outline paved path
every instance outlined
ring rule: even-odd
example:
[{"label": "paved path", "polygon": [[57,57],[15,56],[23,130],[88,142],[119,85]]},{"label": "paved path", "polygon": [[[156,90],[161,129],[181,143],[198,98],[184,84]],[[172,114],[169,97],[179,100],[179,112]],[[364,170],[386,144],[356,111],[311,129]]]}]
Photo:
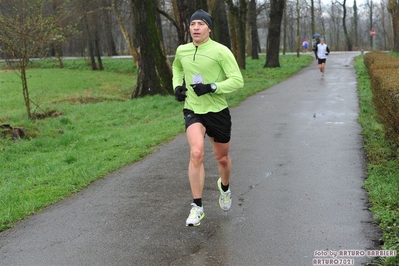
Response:
[{"label": "paved path", "polygon": [[[368,250],[377,248],[374,241],[379,238],[378,230],[372,223],[372,215],[367,209],[367,193],[361,188],[365,177],[365,156],[362,146],[361,128],[357,121],[359,109],[353,58],[357,53],[333,53],[328,57],[326,77],[322,79],[315,62],[288,80],[250,98],[232,110],[233,122],[232,152],[233,166],[232,180],[233,208],[225,214],[217,205],[217,168],[208,143],[205,160],[207,175],[203,199],[206,216],[199,228],[184,227],[191,199],[186,172],[188,161],[187,142],[183,134],[141,162],[125,167],[94,183],[87,189],[70,197],[19,223],[13,229],[0,233],[0,265],[22,266],[95,265],[267,265],[287,266],[312,265],[315,251]],[[350,256],[354,265],[364,265],[370,258]]]}]

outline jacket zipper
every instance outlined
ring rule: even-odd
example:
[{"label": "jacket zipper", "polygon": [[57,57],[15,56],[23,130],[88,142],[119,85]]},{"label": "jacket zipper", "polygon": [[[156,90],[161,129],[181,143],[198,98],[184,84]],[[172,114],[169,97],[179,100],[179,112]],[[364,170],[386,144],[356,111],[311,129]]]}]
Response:
[{"label": "jacket zipper", "polygon": [[195,61],[195,57],[198,49],[198,46],[194,46],[196,47],[195,52],[193,56],[193,61]]}]

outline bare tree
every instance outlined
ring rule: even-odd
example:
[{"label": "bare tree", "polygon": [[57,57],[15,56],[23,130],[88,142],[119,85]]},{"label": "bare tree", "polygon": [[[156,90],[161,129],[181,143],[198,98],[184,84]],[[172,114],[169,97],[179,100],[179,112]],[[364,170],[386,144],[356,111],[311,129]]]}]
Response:
[{"label": "bare tree", "polygon": [[337,1],[338,4],[341,5],[341,6],[343,10],[342,23],[345,37],[346,41],[347,49],[348,51],[352,51],[353,49],[352,44],[352,40],[350,35],[347,29],[346,22],[347,9],[346,4],[346,0],[342,0],[344,1],[341,3]]},{"label": "bare tree", "polygon": [[318,0],[318,8],[316,8],[316,12],[317,12],[319,18],[319,22],[317,23],[321,26],[318,28],[316,26],[316,31],[320,30],[320,34],[321,32],[325,37],[326,29],[326,22],[324,16],[321,14],[323,13],[322,8],[322,1],[320,0]]},{"label": "bare tree", "polygon": [[128,45],[131,54],[133,58],[134,63],[138,68],[138,57],[137,52],[135,48],[130,34],[126,27],[121,14],[119,10],[119,0],[111,0],[111,7],[116,17],[117,21],[122,33],[125,40]]},{"label": "bare tree", "polygon": [[[96,14],[85,14],[82,21],[84,26],[84,36],[86,36],[87,45],[88,49],[91,66],[92,70],[102,70],[104,69],[102,63],[100,48],[99,44],[98,27],[97,19],[95,15]],[[95,57],[97,57],[98,63],[98,67],[96,62]]]},{"label": "bare tree", "polygon": [[341,30],[342,26],[341,11],[336,4],[332,3],[329,9],[328,8],[329,20],[330,27],[329,34],[329,48],[333,47],[335,49],[333,50],[338,50],[340,40]]},{"label": "bare tree", "polygon": [[[27,68],[30,58],[37,57],[42,57],[47,53],[51,43],[57,38],[59,43],[64,41],[66,35],[73,31],[72,27],[65,27],[62,22],[71,14],[67,8],[69,1],[66,1],[55,10],[48,7],[52,5],[52,2],[41,0],[28,1],[24,0],[2,0],[0,3],[0,39],[2,43],[1,50],[6,55],[6,59],[9,65],[18,73],[21,80],[23,97],[29,120],[34,117],[31,108],[31,102],[39,108],[39,106],[31,100],[29,92],[27,76]],[[49,14],[49,10],[54,11]]]},{"label": "bare tree", "polygon": [[188,43],[190,39],[189,28],[189,17],[187,0],[172,0],[173,11],[175,20],[170,19],[175,26],[177,30],[178,39],[180,44]]},{"label": "bare tree", "polygon": [[[103,10],[103,7],[99,1],[95,0],[77,0],[75,6],[76,12],[79,12],[81,18],[80,22],[83,33],[83,37],[85,41],[91,65],[92,70],[103,70],[103,68],[101,56],[102,54],[100,46],[100,39],[99,32],[101,11]],[[97,62],[95,61],[97,57]]]}]

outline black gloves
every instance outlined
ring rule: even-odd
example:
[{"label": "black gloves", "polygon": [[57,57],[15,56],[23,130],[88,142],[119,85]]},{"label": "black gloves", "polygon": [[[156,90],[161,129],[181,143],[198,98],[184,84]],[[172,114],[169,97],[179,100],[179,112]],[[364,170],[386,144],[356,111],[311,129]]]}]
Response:
[{"label": "black gloves", "polygon": [[185,91],[187,91],[187,88],[183,86],[177,86],[175,89],[175,96],[176,100],[182,102],[180,101],[185,101],[186,96]]},{"label": "black gloves", "polygon": [[[212,93],[216,91],[216,86],[214,83],[208,84],[198,83],[196,84],[191,84],[192,87],[195,93],[199,96],[209,93]],[[185,99],[187,96],[185,93],[186,90],[187,92],[187,88],[183,86],[177,86],[175,89],[175,96],[176,100],[181,101],[185,101]]]},{"label": "black gloves", "polygon": [[212,92],[214,92],[211,87],[211,84],[208,84],[198,83],[196,84],[191,84],[189,85],[193,87],[195,93],[199,96]]}]

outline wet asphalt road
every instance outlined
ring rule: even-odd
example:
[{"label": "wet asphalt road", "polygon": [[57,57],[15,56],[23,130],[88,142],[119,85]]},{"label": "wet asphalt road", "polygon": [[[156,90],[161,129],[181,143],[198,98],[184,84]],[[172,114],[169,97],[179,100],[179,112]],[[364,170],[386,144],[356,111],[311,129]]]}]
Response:
[{"label": "wet asphalt road", "polygon": [[[188,148],[185,136],[181,135],[142,161],[123,168],[94,183],[87,189],[51,206],[41,213],[36,214],[19,223],[13,229],[0,233],[0,265],[24,266],[95,265],[225,265],[312,265],[316,251],[363,250],[375,249],[379,233],[368,210],[366,192],[361,188],[365,177],[365,156],[362,146],[361,127],[357,122],[359,109],[353,58],[357,53],[338,53],[331,53],[327,60],[326,78],[322,79],[315,60],[311,65],[289,79],[248,99],[239,106],[231,109],[233,124],[231,151],[233,166],[231,185],[233,200],[232,210],[225,213],[219,209],[216,181],[218,177],[217,167],[207,140],[205,164],[207,176],[203,198],[205,217],[199,228],[185,227],[185,220],[190,210],[191,196],[186,171],[188,163]],[[364,257],[350,257],[355,265],[363,265],[371,259]]]}]

